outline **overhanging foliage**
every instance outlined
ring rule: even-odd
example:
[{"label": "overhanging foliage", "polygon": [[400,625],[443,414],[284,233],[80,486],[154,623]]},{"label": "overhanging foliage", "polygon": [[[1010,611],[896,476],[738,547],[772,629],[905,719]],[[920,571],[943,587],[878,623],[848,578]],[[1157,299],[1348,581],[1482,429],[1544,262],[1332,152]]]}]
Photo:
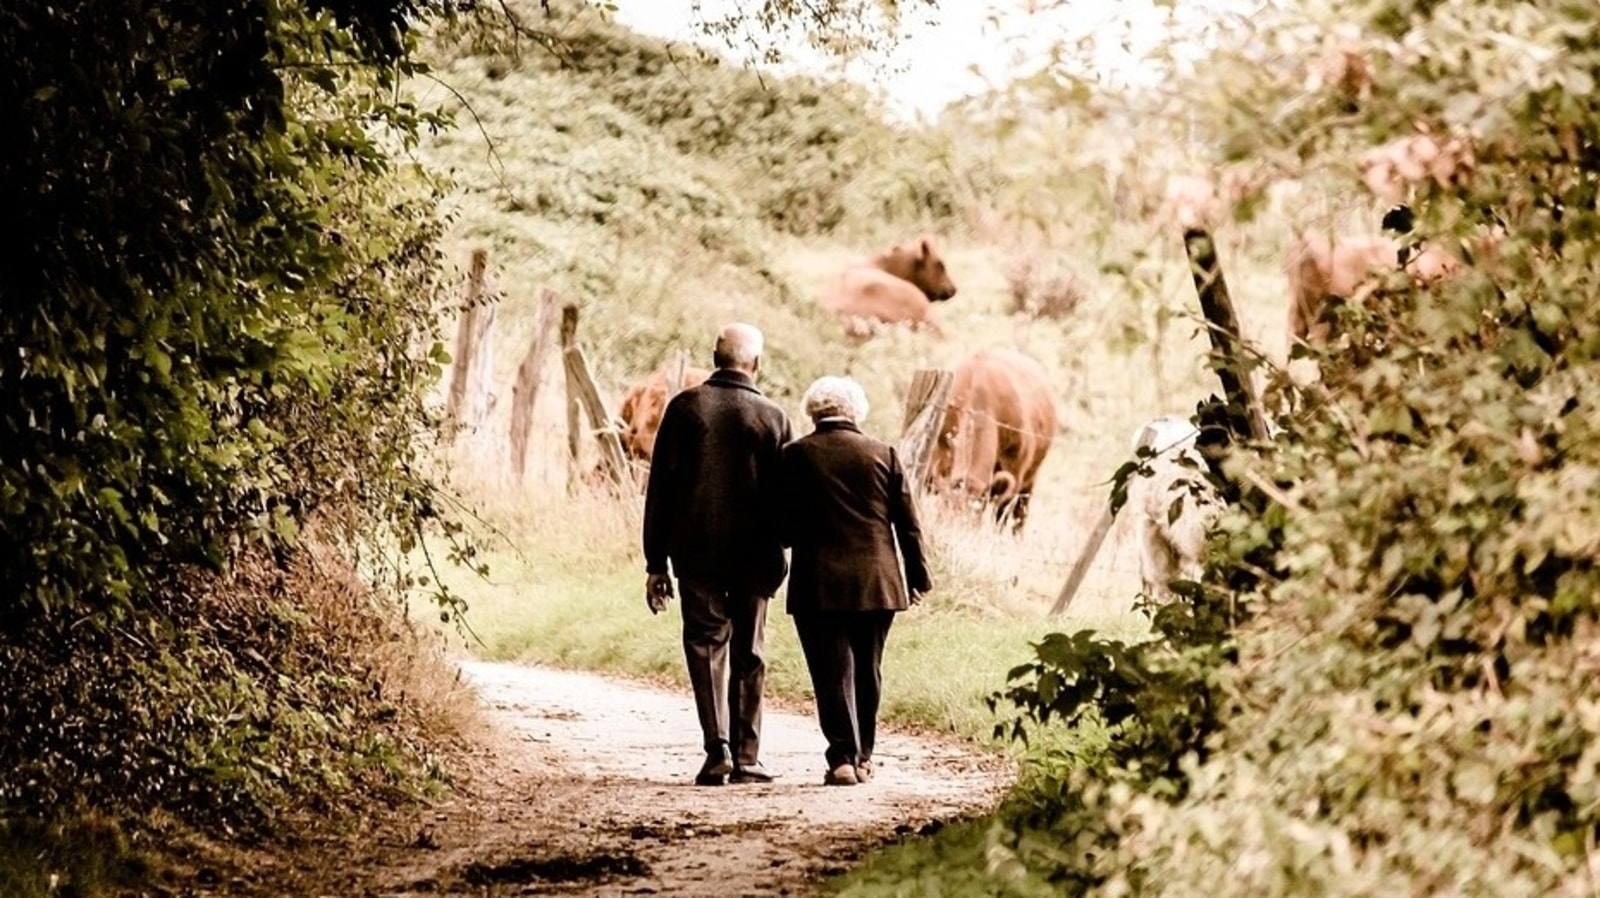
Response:
[{"label": "overhanging foliage", "polygon": [[[439,514],[434,488],[420,469],[431,422],[422,400],[443,356],[432,341],[438,294],[436,189],[427,175],[392,154],[439,120],[393,98],[393,84],[413,70],[411,22],[444,11],[442,4],[168,0],[134,7],[28,1],[0,11],[0,91],[13,132],[0,148],[0,191],[12,222],[0,308],[0,595],[0,814],[42,813],[82,802],[102,809],[163,804],[187,813],[256,818],[275,797],[319,774],[340,777],[339,753],[363,751],[343,736],[377,682],[319,688],[335,655],[316,651],[310,631],[286,621],[317,613],[329,572],[252,593],[262,604],[238,615],[218,610],[218,591],[252,592],[222,576],[242,559],[286,571],[305,560],[301,534],[315,524],[319,542],[341,547],[335,568],[362,551],[406,549]],[[210,613],[234,628],[198,625]]]},{"label": "overhanging foliage", "polygon": [[[1600,376],[1600,207],[1599,12],[1582,4],[1378,1],[1338,7],[1344,42],[1371,66],[1371,93],[1303,89],[1336,19],[1305,7],[1262,20],[1240,54],[1220,53],[1186,99],[1206,98],[1221,156],[1287,161],[1307,175],[1341,175],[1353,190],[1356,153],[1419,128],[1471,142],[1476,161],[1464,178],[1420,184],[1411,195],[1420,238],[1460,251],[1468,270],[1427,290],[1389,282],[1348,304],[1315,384],[1277,382],[1268,401],[1285,410],[1282,435],[1260,453],[1239,454],[1227,469],[1238,482],[1267,489],[1270,503],[1245,502],[1215,533],[1206,585],[1176,609],[1251,608],[1244,625],[1177,629],[1157,618],[1158,642],[1142,649],[1046,640],[1010,695],[1037,718],[1067,710],[1120,722],[1107,749],[1038,790],[992,857],[996,870],[1068,885],[1074,893],[1204,895],[1219,887],[1261,895],[1580,894],[1592,886],[1600,730],[1592,696],[1600,557],[1594,490],[1600,470],[1595,383]],[[1261,47],[1278,47],[1284,55],[1264,66]]]}]

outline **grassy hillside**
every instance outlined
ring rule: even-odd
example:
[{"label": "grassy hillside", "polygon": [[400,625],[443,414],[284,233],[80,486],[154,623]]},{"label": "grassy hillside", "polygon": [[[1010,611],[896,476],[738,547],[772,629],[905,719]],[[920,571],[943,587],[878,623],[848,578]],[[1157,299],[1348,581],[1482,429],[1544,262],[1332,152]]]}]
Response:
[{"label": "grassy hillside", "polygon": [[937,166],[938,151],[877,122],[854,92],[802,80],[771,80],[630,34],[590,12],[568,12],[538,21],[560,37],[554,49],[525,48],[518,54],[471,55],[470,44],[440,46],[437,79],[417,84],[418,95],[456,110],[463,126],[424,148],[424,158],[454,176],[458,187],[458,247],[487,245],[511,295],[503,311],[517,324],[529,290],[545,285],[582,304],[589,344],[602,346],[600,366],[611,380],[653,365],[677,345],[694,345],[723,320],[741,314],[758,317],[772,334],[771,385],[783,394],[801,388],[813,364],[841,365],[838,349],[818,339],[824,320],[781,265],[784,241],[797,234],[864,234],[864,250],[874,248],[886,219],[899,222],[908,234],[948,224],[955,207],[948,181],[925,176]]}]

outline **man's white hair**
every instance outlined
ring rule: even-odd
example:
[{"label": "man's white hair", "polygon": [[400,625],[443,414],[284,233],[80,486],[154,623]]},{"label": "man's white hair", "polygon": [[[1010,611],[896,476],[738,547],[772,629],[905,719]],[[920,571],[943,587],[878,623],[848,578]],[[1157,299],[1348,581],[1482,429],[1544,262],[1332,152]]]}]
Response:
[{"label": "man's white hair", "polygon": [[760,330],[754,326],[743,322],[735,322],[725,326],[719,333],[714,350],[714,364],[720,368],[725,367],[752,370],[764,351],[764,336]]},{"label": "man's white hair", "polygon": [[803,396],[802,405],[806,414],[815,421],[829,417],[844,417],[859,423],[865,420],[870,406],[864,389],[857,381],[847,377],[830,375],[818,378],[808,387]]}]

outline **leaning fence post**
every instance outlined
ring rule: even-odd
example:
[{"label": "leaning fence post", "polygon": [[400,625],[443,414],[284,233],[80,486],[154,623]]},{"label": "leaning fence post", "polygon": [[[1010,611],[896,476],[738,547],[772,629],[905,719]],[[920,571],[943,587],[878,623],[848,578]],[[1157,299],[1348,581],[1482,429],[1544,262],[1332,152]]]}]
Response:
[{"label": "leaning fence post", "polygon": [[612,418],[600,394],[581,347],[574,344],[563,350],[569,396],[574,394],[588,416],[591,427],[599,442],[602,471],[619,487],[623,485],[627,464],[620,440],[612,424]]},{"label": "leaning fence post", "polygon": [[1261,442],[1268,438],[1265,416],[1242,356],[1243,342],[1239,323],[1216,252],[1214,241],[1207,230],[1191,228],[1184,231],[1184,242],[1203,315],[1207,321],[1212,347],[1210,362],[1222,385],[1229,409],[1230,427],[1237,436]]},{"label": "leaning fence post", "polygon": [[[1095,527],[1091,532],[1055,602],[1049,612],[1050,616],[1060,615],[1069,607],[1086,576],[1087,572],[1115,521],[1115,515],[1108,500],[1102,510]],[[1151,445],[1156,435],[1154,428],[1146,427],[1141,433],[1135,452]],[[1141,476],[1136,472],[1129,476]]]}]

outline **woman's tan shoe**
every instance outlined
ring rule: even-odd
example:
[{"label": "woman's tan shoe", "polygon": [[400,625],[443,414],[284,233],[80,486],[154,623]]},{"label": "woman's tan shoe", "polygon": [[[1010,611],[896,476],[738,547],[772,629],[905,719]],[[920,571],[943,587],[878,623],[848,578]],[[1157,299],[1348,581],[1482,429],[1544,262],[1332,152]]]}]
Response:
[{"label": "woman's tan shoe", "polygon": [[856,785],[860,782],[857,776],[855,767],[847,762],[837,766],[826,773],[824,779],[824,784],[833,786]]}]

